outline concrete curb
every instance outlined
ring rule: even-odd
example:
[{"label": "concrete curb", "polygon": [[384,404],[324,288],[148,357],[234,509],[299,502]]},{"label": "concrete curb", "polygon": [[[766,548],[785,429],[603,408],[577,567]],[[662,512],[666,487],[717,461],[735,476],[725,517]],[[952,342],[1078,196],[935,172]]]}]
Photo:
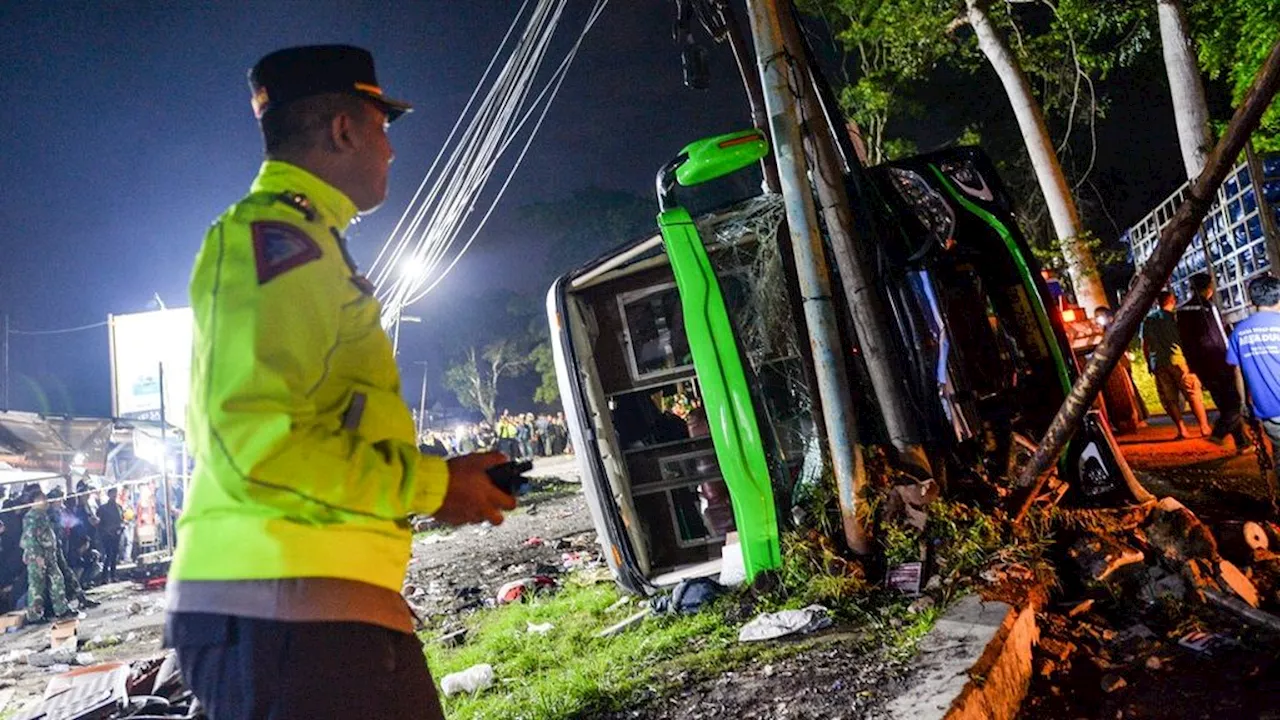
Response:
[{"label": "concrete curb", "polygon": [[1011,720],[1015,717],[1028,690],[1032,668],[1032,649],[1038,640],[1035,606],[1029,602],[1019,609],[1002,602],[985,602],[975,595],[969,595],[954,604],[921,641],[916,661],[919,671],[908,688],[885,707],[891,718],[907,720]]}]

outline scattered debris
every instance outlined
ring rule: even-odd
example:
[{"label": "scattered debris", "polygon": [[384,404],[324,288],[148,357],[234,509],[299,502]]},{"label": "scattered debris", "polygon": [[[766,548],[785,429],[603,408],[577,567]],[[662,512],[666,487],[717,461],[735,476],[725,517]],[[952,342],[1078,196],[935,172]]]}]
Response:
[{"label": "scattered debris", "polygon": [[25,623],[25,611],[15,611],[0,615],[0,632],[14,632],[22,628]]},{"label": "scattered debris", "polygon": [[652,613],[651,607],[646,607],[621,621],[600,631],[596,636],[600,638],[612,637],[641,622]]},{"label": "scattered debris", "polygon": [[482,662],[463,671],[446,675],[441,681],[441,689],[446,697],[462,693],[475,694],[489,687],[494,683],[495,677],[493,666]]},{"label": "scattered debris", "polygon": [[541,537],[537,536],[532,536],[523,542],[523,547],[539,547],[545,544],[545,542]]},{"label": "scattered debris", "polygon": [[910,596],[916,596],[920,594],[923,575],[923,563],[918,561],[900,564],[893,567],[888,571],[885,584],[889,588]]},{"label": "scattered debris", "polygon": [[1216,650],[1223,648],[1231,644],[1230,639],[1218,634],[1201,631],[1192,631],[1179,639],[1178,644],[1197,653],[1211,654]]},{"label": "scattered debris", "polygon": [[1123,677],[1118,675],[1109,673],[1104,675],[1101,680],[1101,686],[1104,692],[1110,693],[1120,689],[1126,687],[1128,683]]},{"label": "scattered debris", "polygon": [[1067,613],[1067,617],[1075,617],[1088,612],[1092,609],[1095,603],[1094,599],[1090,598],[1079,603],[1072,607]]},{"label": "scattered debris", "polygon": [[1185,564],[1192,559],[1216,560],[1218,556],[1217,544],[1210,530],[1189,510],[1174,498],[1166,497],[1158,502],[1152,512],[1144,529],[1147,542],[1153,547],[1159,550],[1164,558],[1177,566]]},{"label": "scattered debris", "polygon": [[526,632],[530,634],[545,635],[555,627],[553,623],[548,622],[537,624],[526,621],[527,627]]},{"label": "scattered debris", "polygon": [[668,613],[690,614],[698,612],[725,592],[725,588],[713,579],[705,577],[699,577],[684,580],[677,584],[669,595],[663,594],[653,597],[650,604],[654,612],[659,614]]},{"label": "scattered debris", "polygon": [[468,631],[465,627],[445,634],[439,637],[437,641],[442,647],[451,648],[459,647],[465,643]]},{"label": "scattered debris", "polygon": [[1105,535],[1090,535],[1082,538],[1070,547],[1068,556],[1078,565],[1087,577],[1096,582],[1105,582],[1120,568],[1144,562],[1144,554],[1140,551]]},{"label": "scattered debris", "polygon": [[739,642],[749,642],[775,639],[791,635],[811,633],[830,626],[832,622],[829,610],[821,605],[811,605],[799,610],[788,610],[772,613],[763,613],[744,625],[739,632]]},{"label": "scattered debris", "polygon": [[525,598],[528,593],[551,590],[555,588],[557,584],[553,578],[545,575],[538,575],[509,582],[503,585],[498,591],[496,597],[496,602],[500,605],[519,601]]}]

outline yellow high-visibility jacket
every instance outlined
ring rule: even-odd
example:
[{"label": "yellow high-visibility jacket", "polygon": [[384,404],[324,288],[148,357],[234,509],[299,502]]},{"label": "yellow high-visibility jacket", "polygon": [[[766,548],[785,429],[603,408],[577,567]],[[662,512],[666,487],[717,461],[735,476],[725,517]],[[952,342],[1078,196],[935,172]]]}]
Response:
[{"label": "yellow high-visibility jacket", "polygon": [[197,465],[178,530],[178,546],[170,575],[180,581],[327,577],[359,581],[399,591],[410,554],[409,513],[433,513],[443,500],[449,478],[444,461],[418,453],[412,417],[403,400],[391,343],[379,323],[380,307],[367,280],[355,272],[340,235],[358,212],[345,194],[299,167],[268,160],[245,197],[211,226],[196,261],[189,287],[195,326],[187,433]]}]

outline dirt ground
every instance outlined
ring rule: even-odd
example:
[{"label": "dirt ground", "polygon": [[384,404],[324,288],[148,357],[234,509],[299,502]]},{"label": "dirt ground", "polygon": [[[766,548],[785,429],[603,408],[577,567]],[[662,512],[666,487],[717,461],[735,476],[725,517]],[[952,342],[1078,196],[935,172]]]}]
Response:
[{"label": "dirt ground", "polygon": [[[89,653],[76,664],[85,665],[116,660],[130,662],[160,654],[164,617],[164,590],[143,590],[135,583],[119,582],[91,589],[86,593],[90,598],[101,603],[100,607],[83,610],[79,621],[77,653]],[[46,667],[37,667],[27,659],[30,654],[47,650],[49,646],[49,624],[27,627],[0,636],[0,718],[6,709],[19,708],[42,695],[51,676],[69,670],[66,664],[56,663]]]},{"label": "dirt ground", "polygon": [[[1036,651],[1032,685],[1019,717],[1025,720],[1055,720],[1077,718],[1131,718],[1149,720],[1180,718],[1280,719],[1280,637],[1242,621],[1239,617],[1191,601],[1146,605],[1135,600],[1094,594],[1093,607],[1072,617],[1068,613],[1089,594],[1068,580],[1059,595],[1038,617],[1043,639]],[[1256,520],[1267,515],[1267,491],[1254,453],[1237,454],[1233,446],[1222,448],[1198,437],[1176,441],[1166,418],[1159,418],[1137,435],[1118,438],[1124,453],[1145,487],[1158,497],[1174,496],[1213,529],[1227,521]],[[1194,631],[1215,636],[1216,647],[1206,650],[1191,649],[1178,642]]]},{"label": "dirt ground", "polygon": [[774,720],[878,720],[889,717],[880,708],[895,695],[909,674],[910,662],[895,657],[885,648],[870,653],[856,633],[834,629],[806,643],[806,648],[795,655],[775,662],[758,661],[747,666],[691,685],[678,693],[641,701],[636,708],[605,716],[610,720]]}]

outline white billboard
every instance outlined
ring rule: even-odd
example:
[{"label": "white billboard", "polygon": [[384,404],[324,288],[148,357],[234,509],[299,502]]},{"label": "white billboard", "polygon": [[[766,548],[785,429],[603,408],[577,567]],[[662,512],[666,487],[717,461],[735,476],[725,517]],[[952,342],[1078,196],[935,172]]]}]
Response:
[{"label": "white billboard", "polygon": [[113,416],[159,421],[161,406],[161,367],[163,367],[163,385],[165,420],[170,425],[184,427],[188,395],[192,346],[192,314],[190,308],[177,308],[148,312],[109,316],[113,411]]}]

